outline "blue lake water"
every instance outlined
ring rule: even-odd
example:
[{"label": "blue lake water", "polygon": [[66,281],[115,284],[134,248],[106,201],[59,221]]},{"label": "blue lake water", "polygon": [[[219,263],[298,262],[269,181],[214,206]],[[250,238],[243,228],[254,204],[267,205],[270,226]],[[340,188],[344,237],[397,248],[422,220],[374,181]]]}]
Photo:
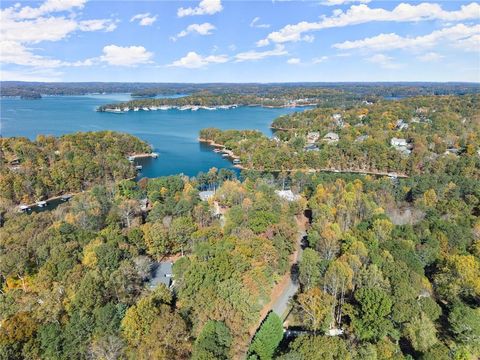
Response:
[{"label": "blue lake water", "polygon": [[303,110],[286,108],[274,109],[255,107],[241,107],[234,109],[210,111],[206,110],[190,111],[171,110],[165,111],[132,111],[122,114],[100,113],[95,111],[96,107],[106,103],[130,100],[130,94],[110,94],[105,95],[65,96],[45,97],[40,100],[27,100],[4,98],[0,99],[0,134],[5,137],[24,136],[33,139],[40,134],[57,136],[68,133],[84,131],[113,130],[132,134],[151,144],[159,155],[158,159],[143,159],[138,162],[144,167],[140,176],[153,177],[182,173],[189,176],[195,175],[200,171],[207,171],[211,168],[234,168],[230,161],[211,151],[211,148],[197,141],[200,128],[217,127],[223,129],[256,129],[270,136],[271,132],[269,126],[277,116]]}]

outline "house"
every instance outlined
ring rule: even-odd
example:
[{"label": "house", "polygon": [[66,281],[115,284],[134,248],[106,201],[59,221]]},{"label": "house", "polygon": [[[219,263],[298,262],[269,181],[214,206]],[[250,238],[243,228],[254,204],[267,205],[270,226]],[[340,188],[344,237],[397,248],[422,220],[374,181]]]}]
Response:
[{"label": "house", "polygon": [[406,139],[398,138],[394,138],[396,137],[392,138],[390,142],[392,147],[406,147],[407,145],[408,144]]},{"label": "house", "polygon": [[207,201],[214,196],[215,192],[213,191],[200,191],[199,194],[200,199],[203,201]]},{"label": "house", "polygon": [[429,111],[429,109],[425,107],[419,107],[421,108],[417,108],[415,111],[416,114],[427,114]]},{"label": "house", "polygon": [[342,118],[342,115],[338,113],[336,113],[332,115],[332,117],[336,125],[340,127],[344,127],[344,122]]},{"label": "house", "polygon": [[168,289],[172,285],[173,271],[173,262],[169,261],[164,262],[160,262],[156,263],[152,275],[153,275],[149,283],[149,287],[153,289],[154,288],[163,283]]},{"label": "house", "polygon": [[148,208],[148,199],[146,198],[142,199],[140,199],[140,207],[141,211],[146,212]]},{"label": "house", "polygon": [[339,328],[331,328],[333,329],[329,329],[325,334],[327,336],[338,336],[343,334],[343,329]]},{"label": "house", "polygon": [[362,135],[360,136],[355,139],[355,142],[362,142],[369,138],[369,135]]},{"label": "house", "polygon": [[390,142],[393,147],[398,151],[404,153],[402,154],[409,155],[411,152],[411,145],[409,144],[408,143],[406,139],[398,138],[392,138]]},{"label": "house", "polygon": [[331,144],[331,143],[335,143],[339,141],[339,135],[335,133],[331,132],[330,132],[326,134],[323,139],[324,140]]},{"label": "house", "polygon": [[318,141],[320,137],[320,133],[318,132],[309,132],[307,135],[307,142],[308,144],[312,144]]},{"label": "house", "polygon": [[406,123],[403,119],[399,119],[396,123],[395,127],[397,130],[401,130],[408,129],[408,123]]},{"label": "house", "polygon": [[459,152],[460,154],[460,149],[456,148],[449,148],[447,149],[446,150],[444,154],[446,154],[444,155],[450,154],[458,156]]},{"label": "house", "polygon": [[299,200],[301,197],[300,195],[296,194],[295,194],[290,190],[275,190],[275,193],[281,198],[285,200],[290,202]]}]

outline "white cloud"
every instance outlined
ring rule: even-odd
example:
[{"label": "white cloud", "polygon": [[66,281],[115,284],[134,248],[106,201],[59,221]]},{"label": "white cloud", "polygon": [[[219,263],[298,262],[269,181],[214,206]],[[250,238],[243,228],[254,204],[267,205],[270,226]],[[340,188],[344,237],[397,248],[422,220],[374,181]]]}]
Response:
[{"label": "white cloud", "polygon": [[269,28],[270,26],[270,24],[265,24],[257,23],[260,21],[260,17],[256,17],[251,21],[250,26],[250,27],[257,28]]},{"label": "white cloud", "polygon": [[371,8],[364,4],[357,5],[353,5],[345,12],[339,9],[335,10],[331,17],[323,16],[319,22],[309,22],[303,21],[296,24],[290,24],[277,31],[271,33],[264,39],[257,42],[257,46],[267,46],[270,42],[279,43],[302,41],[308,40],[305,33],[328,28],[342,27],[372,22],[414,22],[430,20],[453,21],[471,20],[480,18],[480,4],[473,2],[467,5],[462,5],[459,10],[443,10],[439,4],[425,2],[416,4],[401,3],[391,10],[387,10],[382,8]]},{"label": "white cloud", "polygon": [[80,9],[84,6],[85,0],[47,0],[38,7],[23,6],[19,4],[0,10],[0,36],[1,40],[0,44],[1,52],[0,62],[4,64],[13,64],[31,67],[44,68],[51,68],[65,66],[78,66],[79,62],[72,63],[36,54],[37,49],[32,48],[31,45],[47,41],[53,42],[61,40],[78,31],[90,32],[95,31],[113,31],[116,27],[116,21],[112,19],[101,19],[77,20],[75,14],[68,17],[56,14],[62,12]]},{"label": "white cloud", "polygon": [[373,37],[352,41],[346,41],[342,43],[333,44],[333,47],[343,50],[364,49],[378,51],[382,51],[398,49],[409,49],[413,50],[429,48],[439,45],[449,45],[469,51],[479,51],[480,45],[478,38],[480,35],[480,25],[476,25],[470,26],[462,24],[458,24],[454,26],[434,31],[426,35],[414,37],[403,37],[394,33],[382,34]]},{"label": "white cloud", "polygon": [[99,59],[104,62],[108,63],[109,65],[126,66],[134,66],[140,64],[144,64],[152,62],[153,53],[149,52],[142,46],[129,46],[125,47],[114,45],[108,45],[103,48],[103,55]]},{"label": "white cloud", "polygon": [[228,56],[224,55],[217,55],[203,56],[192,51],[185,56],[175,61],[167,66],[174,67],[179,67],[188,68],[192,69],[205,67],[212,63],[224,63],[229,60]]},{"label": "white cloud", "polygon": [[177,14],[178,17],[190,16],[199,15],[212,15],[219,12],[223,10],[223,7],[220,0],[202,0],[197,7],[181,8],[178,9]]},{"label": "white cloud", "polygon": [[261,51],[252,50],[250,51],[239,53],[235,56],[236,62],[250,61],[255,60],[260,60],[268,57],[277,56],[281,56],[288,55],[288,53],[283,45],[277,45],[273,50]]},{"label": "white cloud", "polygon": [[5,10],[17,8],[20,10],[17,12],[12,12],[14,18],[19,19],[31,19],[39,17],[48,14],[58,12],[70,11],[74,8],[83,8],[87,0],[47,0],[37,8],[33,8],[29,6],[22,7],[14,6],[14,8],[8,8]]},{"label": "white cloud", "polygon": [[463,49],[461,50],[475,52],[479,53],[480,51],[480,34],[476,34],[466,38],[460,39],[452,44],[453,47]]},{"label": "white cloud", "polygon": [[6,40],[17,41],[20,43],[36,43],[44,41],[57,41],[62,39],[72,32],[78,29],[78,23],[73,20],[60,17],[39,18],[37,19],[25,21],[15,21],[10,18],[2,17],[1,20],[2,25],[0,28],[1,39]]},{"label": "white cloud", "polygon": [[329,59],[328,58],[327,56],[320,56],[322,57],[317,57],[312,59],[312,63],[315,64],[317,64],[325,62],[325,61]]},{"label": "white cloud", "polygon": [[298,58],[291,58],[287,60],[288,65],[289,64],[296,65],[301,63],[301,60]]},{"label": "white cloud", "polygon": [[109,19],[95,19],[91,20],[88,20],[80,21],[78,27],[81,31],[99,31],[104,30],[102,31],[110,32],[116,29],[117,25],[116,26],[116,21]]},{"label": "white cloud", "polygon": [[157,19],[157,15],[153,16],[152,17],[150,13],[145,13],[141,14],[138,14],[134,16],[130,19],[130,22],[138,21],[139,25],[144,26],[149,26],[153,24]]},{"label": "white cloud", "polygon": [[371,57],[367,58],[366,60],[372,63],[380,65],[382,68],[389,69],[396,69],[402,66],[393,62],[394,58],[387,56],[383,54],[376,54]]},{"label": "white cloud", "polygon": [[43,67],[57,67],[62,65],[62,61],[54,59],[47,58],[39,55],[34,55],[31,50],[22,45],[17,42],[9,40],[2,40],[0,43],[1,63],[6,64],[13,64],[26,66]]},{"label": "white cloud", "polygon": [[216,28],[215,26],[207,22],[206,23],[200,24],[193,24],[189,25],[186,29],[182,31],[175,36],[171,38],[174,41],[178,39],[179,38],[184,37],[192,33],[196,33],[203,36],[207,35],[211,35],[213,30],[217,29]]},{"label": "white cloud", "polygon": [[443,58],[443,56],[437,53],[433,52],[429,52],[429,53],[424,54],[417,57],[420,61],[427,62],[434,62],[439,60]]},{"label": "white cloud", "polygon": [[368,3],[372,1],[370,0],[325,0],[320,4],[328,6],[336,6],[351,3],[357,2],[358,3]]}]

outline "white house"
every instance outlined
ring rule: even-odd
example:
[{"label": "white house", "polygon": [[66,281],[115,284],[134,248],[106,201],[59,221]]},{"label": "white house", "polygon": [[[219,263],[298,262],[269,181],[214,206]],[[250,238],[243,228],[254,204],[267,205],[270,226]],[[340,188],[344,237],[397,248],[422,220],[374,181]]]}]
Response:
[{"label": "white house", "polygon": [[362,136],[358,136],[355,140],[355,142],[362,142],[369,138],[369,135],[360,135]]},{"label": "white house", "polygon": [[323,139],[329,143],[335,143],[339,141],[339,135],[335,133],[331,132],[330,132],[326,134]]},{"label": "white house", "polygon": [[398,138],[392,138],[390,142],[393,147],[398,151],[402,152],[403,154],[408,155],[411,153],[411,147],[408,143],[406,139]]},{"label": "white house", "polygon": [[301,197],[300,195],[296,194],[295,194],[290,190],[275,190],[275,193],[281,198],[290,202],[299,200]]},{"label": "white house", "polygon": [[307,135],[307,142],[308,144],[312,144],[316,142],[317,142],[320,137],[320,133],[318,132],[309,132]]},{"label": "white house", "polygon": [[402,146],[406,147],[408,143],[407,143],[406,139],[398,138],[394,138],[396,137],[392,138],[390,142],[393,147],[402,147]]},{"label": "white house", "polygon": [[336,113],[332,115],[333,120],[334,120],[336,125],[340,127],[344,127],[345,126],[344,122],[342,118],[342,115],[338,113]]},{"label": "white house", "polygon": [[212,197],[214,196],[215,192],[213,191],[201,191],[200,193],[199,191],[199,196],[202,201],[207,201]]},{"label": "white house", "polygon": [[399,119],[396,123],[396,129],[399,130],[407,129],[409,125],[402,119]]}]

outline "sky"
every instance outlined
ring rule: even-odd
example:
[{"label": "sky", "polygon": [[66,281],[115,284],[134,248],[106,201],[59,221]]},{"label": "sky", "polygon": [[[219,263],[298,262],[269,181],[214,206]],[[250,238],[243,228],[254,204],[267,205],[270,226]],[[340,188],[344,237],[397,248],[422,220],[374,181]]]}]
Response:
[{"label": "sky", "polygon": [[2,0],[0,4],[0,79],[23,81],[66,81],[179,82],[290,82],[409,81],[457,81],[480,82],[480,3],[472,1],[431,1],[319,0],[302,1],[256,0],[146,1],[76,0],[11,1]]}]

